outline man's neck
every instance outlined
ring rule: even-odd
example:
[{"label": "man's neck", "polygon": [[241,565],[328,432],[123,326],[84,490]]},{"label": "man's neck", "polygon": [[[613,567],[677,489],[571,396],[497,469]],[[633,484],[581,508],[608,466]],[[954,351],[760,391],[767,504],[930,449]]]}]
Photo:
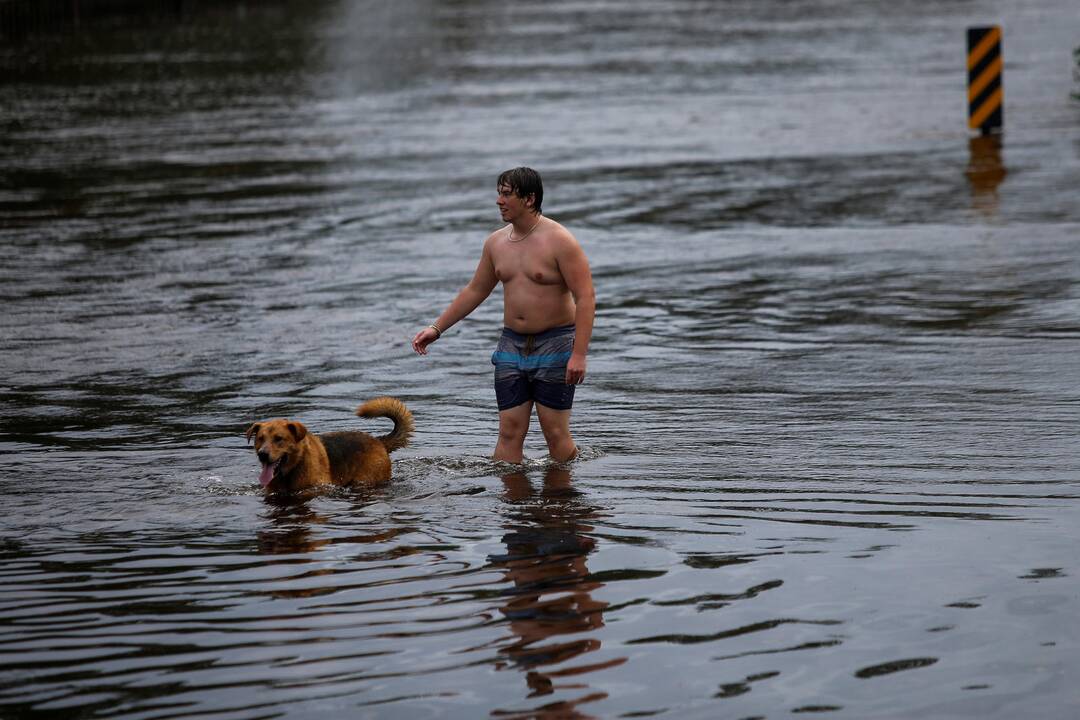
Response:
[{"label": "man's neck", "polygon": [[515,219],[512,223],[515,230],[515,234],[526,232],[535,227],[542,217],[541,213],[535,212],[528,212]]},{"label": "man's neck", "polygon": [[538,213],[530,213],[530,215],[523,218],[517,218],[512,223],[510,231],[507,236],[507,240],[512,243],[520,242],[530,237],[537,228],[540,223],[542,216]]}]

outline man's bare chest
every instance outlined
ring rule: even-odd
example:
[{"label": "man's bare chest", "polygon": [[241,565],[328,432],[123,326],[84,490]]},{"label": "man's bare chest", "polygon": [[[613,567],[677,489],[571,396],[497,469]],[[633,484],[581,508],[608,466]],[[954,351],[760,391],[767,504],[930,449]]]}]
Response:
[{"label": "man's bare chest", "polygon": [[504,247],[494,254],[493,260],[496,276],[504,285],[514,283],[534,283],[542,285],[556,285],[565,284],[553,253],[543,251],[543,247],[528,247],[522,248]]}]

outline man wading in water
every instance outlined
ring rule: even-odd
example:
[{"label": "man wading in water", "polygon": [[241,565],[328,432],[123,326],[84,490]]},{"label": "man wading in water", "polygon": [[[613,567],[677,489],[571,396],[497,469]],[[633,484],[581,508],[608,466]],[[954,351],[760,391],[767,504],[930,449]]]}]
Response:
[{"label": "man wading in water", "polygon": [[499,435],[493,459],[520,464],[534,404],[551,457],[560,463],[574,459],[578,450],[568,428],[576,385],[583,382],[586,371],[586,355],[594,324],[595,294],[587,257],[574,236],[565,227],[541,214],[543,187],[538,172],[521,166],[503,173],[497,179],[498,205],[503,220],[511,223],[488,236],[474,276],[433,324],[419,331],[412,340],[413,350],[425,356],[428,346],[482,303],[500,281],[504,290],[504,329],[491,360],[495,366],[494,381],[499,411]]}]

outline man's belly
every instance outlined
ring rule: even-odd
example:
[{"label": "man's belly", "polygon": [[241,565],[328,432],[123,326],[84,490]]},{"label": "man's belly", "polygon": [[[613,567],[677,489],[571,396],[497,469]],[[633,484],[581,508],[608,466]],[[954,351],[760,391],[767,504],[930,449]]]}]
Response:
[{"label": "man's belly", "polygon": [[539,296],[504,297],[504,324],[516,332],[524,334],[534,334],[556,327],[571,324],[575,321],[575,305],[570,297],[560,292],[559,297],[547,298]]}]

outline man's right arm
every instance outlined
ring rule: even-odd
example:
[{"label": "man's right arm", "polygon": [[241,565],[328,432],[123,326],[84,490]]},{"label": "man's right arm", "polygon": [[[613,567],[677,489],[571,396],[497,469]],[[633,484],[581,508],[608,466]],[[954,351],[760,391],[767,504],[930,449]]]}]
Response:
[{"label": "man's right arm", "polygon": [[427,346],[439,338],[441,334],[475,310],[490,294],[498,282],[489,246],[493,240],[493,235],[485,242],[481,257],[473,277],[437,319],[434,324],[438,330],[429,326],[418,332],[413,338],[412,347],[418,354],[426,354]]}]

